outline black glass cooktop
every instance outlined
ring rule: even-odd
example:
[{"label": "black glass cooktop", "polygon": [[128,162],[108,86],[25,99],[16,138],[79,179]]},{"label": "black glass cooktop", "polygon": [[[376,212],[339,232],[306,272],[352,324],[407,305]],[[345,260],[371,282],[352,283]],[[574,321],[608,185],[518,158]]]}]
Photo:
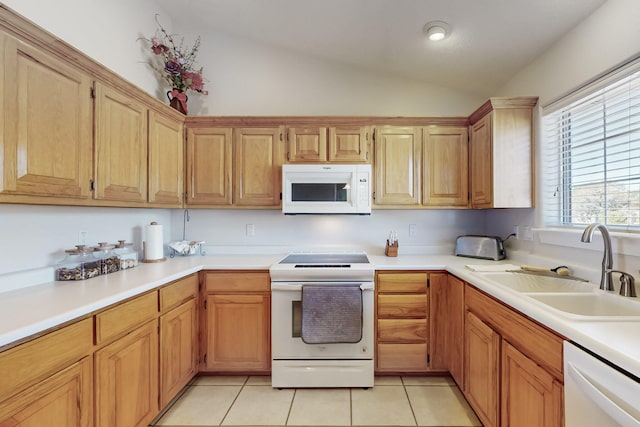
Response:
[{"label": "black glass cooktop", "polygon": [[331,265],[360,264],[368,264],[369,262],[367,255],[363,253],[297,253],[289,255],[279,262],[279,264],[318,265],[316,264]]}]

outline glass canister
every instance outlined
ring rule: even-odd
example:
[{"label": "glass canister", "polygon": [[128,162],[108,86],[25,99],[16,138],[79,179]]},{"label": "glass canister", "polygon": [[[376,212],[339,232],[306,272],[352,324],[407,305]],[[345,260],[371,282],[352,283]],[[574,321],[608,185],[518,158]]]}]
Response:
[{"label": "glass canister", "polygon": [[65,250],[66,255],[64,259],[58,263],[55,272],[56,280],[62,281],[81,280],[88,279],[100,275],[100,270],[98,262],[93,255],[93,248],[82,245],[77,245],[75,249]]},{"label": "glass canister", "polygon": [[120,269],[122,270],[134,267],[138,265],[138,256],[137,252],[132,249],[133,243],[128,243],[124,240],[119,240],[114,249],[114,253],[118,256],[120,263]]},{"label": "glass canister", "polygon": [[114,252],[114,245],[110,245],[105,242],[99,242],[98,246],[94,247],[94,256],[98,261],[101,274],[107,274],[119,271],[120,269],[120,262],[118,256]]}]

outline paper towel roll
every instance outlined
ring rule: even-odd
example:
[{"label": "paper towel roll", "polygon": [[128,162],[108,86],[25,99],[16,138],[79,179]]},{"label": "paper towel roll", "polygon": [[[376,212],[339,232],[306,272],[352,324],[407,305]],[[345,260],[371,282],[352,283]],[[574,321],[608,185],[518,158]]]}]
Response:
[{"label": "paper towel roll", "polygon": [[153,221],[151,224],[145,226],[145,233],[146,239],[144,247],[145,253],[144,262],[151,262],[165,259],[164,258],[163,239],[163,226]]}]

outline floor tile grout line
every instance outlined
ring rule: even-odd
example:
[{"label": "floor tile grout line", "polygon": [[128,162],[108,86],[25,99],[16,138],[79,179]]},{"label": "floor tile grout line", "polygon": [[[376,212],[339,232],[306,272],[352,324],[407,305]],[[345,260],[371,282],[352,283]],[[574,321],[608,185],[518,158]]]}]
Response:
[{"label": "floor tile grout line", "polygon": [[296,394],[298,389],[294,387],[293,394],[289,407],[289,408],[286,419],[285,420],[284,426],[287,426],[288,424],[292,409]]},{"label": "floor tile grout line", "polygon": [[239,396],[247,383],[249,379],[248,375],[245,379],[238,392],[231,403],[227,409],[218,426],[222,426],[229,413],[236,402]]},{"label": "floor tile grout line", "polygon": [[403,380],[401,376],[401,381],[403,386],[403,390],[407,399],[409,406],[411,410],[412,415],[414,420],[415,426],[418,426],[417,418],[412,404],[411,405],[411,400],[408,394],[408,392]]}]

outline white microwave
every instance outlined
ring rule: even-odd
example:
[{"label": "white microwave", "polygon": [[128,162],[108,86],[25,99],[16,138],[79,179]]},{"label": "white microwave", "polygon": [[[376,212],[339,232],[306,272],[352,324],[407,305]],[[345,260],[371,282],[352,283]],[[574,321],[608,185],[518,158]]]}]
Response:
[{"label": "white microwave", "polygon": [[367,215],[371,214],[371,165],[361,164],[298,164],[294,165],[288,164],[282,166],[282,209],[284,214],[352,214]]}]

